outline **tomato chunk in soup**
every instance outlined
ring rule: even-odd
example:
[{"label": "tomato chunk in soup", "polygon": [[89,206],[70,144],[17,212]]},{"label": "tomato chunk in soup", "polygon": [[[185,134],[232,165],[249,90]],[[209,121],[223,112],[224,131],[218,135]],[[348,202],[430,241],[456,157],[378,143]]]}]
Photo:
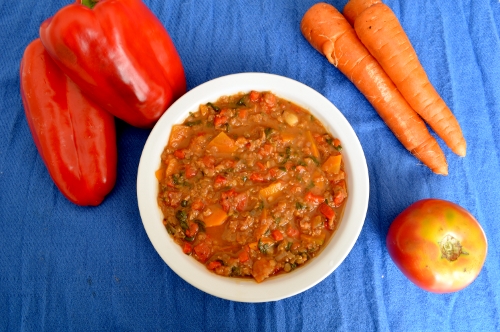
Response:
[{"label": "tomato chunk in soup", "polygon": [[216,274],[231,277],[249,277],[261,282],[273,275],[291,272],[319,254],[338,226],[347,196],[341,142],[326,131],[323,125],[306,110],[269,92],[252,92],[220,97],[216,102],[201,105],[181,124],[173,126],[168,143],[161,157],[161,165],[156,174],[159,184],[158,202],[163,214],[165,227],[184,253],[193,257]]}]

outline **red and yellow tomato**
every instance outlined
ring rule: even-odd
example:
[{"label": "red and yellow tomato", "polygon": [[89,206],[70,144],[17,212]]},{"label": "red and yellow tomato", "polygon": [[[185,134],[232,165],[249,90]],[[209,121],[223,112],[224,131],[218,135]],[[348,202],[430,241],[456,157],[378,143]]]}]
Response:
[{"label": "red and yellow tomato", "polygon": [[487,240],[484,232],[478,221],[466,210],[457,204],[445,200],[435,199],[423,199],[412,204],[395,218],[389,229],[386,242],[388,251],[391,257],[400,270],[415,284],[425,290],[436,293],[446,293],[458,291],[464,288],[474,281],[482,269],[487,253]]}]

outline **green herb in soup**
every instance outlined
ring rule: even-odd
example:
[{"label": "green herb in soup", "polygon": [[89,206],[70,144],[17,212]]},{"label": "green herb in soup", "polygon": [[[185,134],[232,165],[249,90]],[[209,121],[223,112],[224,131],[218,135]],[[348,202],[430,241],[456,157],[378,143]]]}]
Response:
[{"label": "green herb in soup", "polygon": [[326,131],[323,125],[306,110],[269,92],[252,92],[222,97],[215,102],[200,105],[198,111],[190,114],[183,124],[173,126],[169,141],[161,157],[161,165],[156,174],[159,184],[158,203],[164,215],[164,224],[168,232],[181,247],[184,253],[192,256],[216,274],[231,277],[253,277],[258,283],[275,274],[291,272],[319,254],[337,228],[347,199],[346,180],[342,158],[341,142]]}]

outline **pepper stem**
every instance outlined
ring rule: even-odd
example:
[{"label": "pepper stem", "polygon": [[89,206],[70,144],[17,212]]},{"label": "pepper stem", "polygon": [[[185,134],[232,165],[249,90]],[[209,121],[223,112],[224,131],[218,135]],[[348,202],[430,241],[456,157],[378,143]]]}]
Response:
[{"label": "pepper stem", "polygon": [[83,5],[91,9],[93,9],[93,7],[100,1],[98,0],[81,0],[82,5]]}]

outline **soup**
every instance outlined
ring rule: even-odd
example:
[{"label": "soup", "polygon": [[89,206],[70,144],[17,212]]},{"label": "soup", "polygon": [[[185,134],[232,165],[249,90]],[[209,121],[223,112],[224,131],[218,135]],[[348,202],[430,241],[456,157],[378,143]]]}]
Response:
[{"label": "soup", "polygon": [[307,110],[268,91],[253,91],[224,97],[202,105],[181,124],[173,126],[168,143],[162,154],[160,167],[156,173],[159,184],[158,202],[164,217],[163,222],[167,230],[185,254],[190,255],[216,274],[229,277],[248,277],[260,282],[274,275],[292,272],[319,254],[338,226],[348,194],[346,188],[346,175],[343,167],[341,142],[330,134],[318,120]]}]

